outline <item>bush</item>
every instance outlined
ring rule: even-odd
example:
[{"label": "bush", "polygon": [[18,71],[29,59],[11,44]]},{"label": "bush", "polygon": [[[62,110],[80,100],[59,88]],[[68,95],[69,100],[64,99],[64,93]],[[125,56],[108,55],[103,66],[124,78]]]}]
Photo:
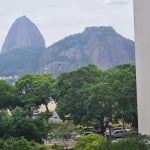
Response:
[{"label": "bush", "polygon": [[117,143],[113,143],[109,140],[105,140],[105,137],[99,135],[93,134],[89,134],[89,135],[81,137],[78,142],[77,142],[75,146],[75,150],[148,150],[150,149],[149,140],[150,142],[150,137],[146,136],[140,135],[133,136],[129,138],[123,139]]},{"label": "bush", "polygon": [[38,117],[33,119],[32,117],[26,114],[26,110],[25,112],[22,108],[19,107],[17,107],[11,111],[12,115],[9,115],[7,111],[6,110],[2,111],[0,111],[0,137],[3,138],[15,137],[19,137],[23,136],[24,137],[28,140],[30,141],[33,140],[39,143],[40,143],[44,142],[41,140],[44,139],[47,137],[48,129],[48,124],[42,117],[43,115]]},{"label": "bush", "polygon": [[[41,147],[36,143],[32,141],[29,141],[23,137],[19,138],[9,137],[11,138],[5,139],[0,139],[0,150],[41,150]],[[46,150],[46,148],[42,147],[42,150]]]},{"label": "bush", "polygon": [[127,139],[123,139],[119,142],[117,143],[113,143],[107,142],[103,148],[102,150],[149,150],[149,144],[148,146],[149,137],[140,135],[136,136],[134,136]]},{"label": "bush", "polygon": [[103,146],[106,142],[105,137],[102,136],[97,134],[91,134],[84,136],[80,138],[79,139],[76,144],[75,147],[76,150],[98,150],[103,147]]}]

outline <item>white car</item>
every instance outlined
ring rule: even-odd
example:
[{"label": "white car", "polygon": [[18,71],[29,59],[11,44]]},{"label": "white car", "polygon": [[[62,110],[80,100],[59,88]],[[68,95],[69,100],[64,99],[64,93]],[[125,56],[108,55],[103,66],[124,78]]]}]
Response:
[{"label": "white car", "polygon": [[105,132],[106,136],[118,137],[122,137],[122,136],[125,131],[126,130],[122,127],[116,127],[114,128],[109,128],[111,129],[107,128],[106,129],[106,134]]},{"label": "white car", "polygon": [[123,135],[125,131],[123,130],[115,130],[111,132],[111,136],[115,138],[121,138]]}]

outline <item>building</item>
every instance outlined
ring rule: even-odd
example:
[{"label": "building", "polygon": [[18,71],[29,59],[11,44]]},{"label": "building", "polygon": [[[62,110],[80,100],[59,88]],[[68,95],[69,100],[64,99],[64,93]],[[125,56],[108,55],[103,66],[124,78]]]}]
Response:
[{"label": "building", "polygon": [[135,26],[135,38],[136,58],[136,67],[137,87],[137,92],[138,110],[138,117],[139,133],[144,134],[149,134],[150,136],[150,0],[134,0],[134,6]]}]

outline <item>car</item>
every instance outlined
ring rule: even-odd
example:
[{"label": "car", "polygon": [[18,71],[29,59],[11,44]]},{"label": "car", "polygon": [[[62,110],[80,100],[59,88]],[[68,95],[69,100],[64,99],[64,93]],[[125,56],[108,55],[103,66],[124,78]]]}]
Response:
[{"label": "car", "polygon": [[34,110],[32,113],[32,117],[35,118],[41,113],[37,110]]},{"label": "car", "polygon": [[125,130],[123,127],[115,127],[110,129],[113,131],[118,130],[126,131]]},{"label": "car", "polygon": [[83,132],[83,135],[86,135],[94,133],[93,131],[87,131]]},{"label": "car", "polygon": [[[120,134],[125,132],[125,129],[122,127],[115,127],[113,128],[106,128],[106,130],[105,135],[108,136],[115,136],[113,137],[117,136],[117,134]],[[118,132],[119,132],[120,133],[118,133]]]},{"label": "car", "polygon": [[125,131],[123,130],[115,130],[111,132],[111,137],[115,138],[119,138],[123,137],[123,135]]}]

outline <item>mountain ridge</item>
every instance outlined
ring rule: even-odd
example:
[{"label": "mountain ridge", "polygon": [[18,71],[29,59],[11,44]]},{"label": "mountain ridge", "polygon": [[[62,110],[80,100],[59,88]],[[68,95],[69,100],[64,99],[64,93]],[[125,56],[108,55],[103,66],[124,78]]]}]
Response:
[{"label": "mountain ridge", "polygon": [[[89,64],[93,64],[97,65],[100,69],[106,69],[114,67],[117,65],[130,63],[131,64],[135,64],[135,57],[134,42],[124,37],[118,33],[110,26],[102,26],[98,27],[87,27],[83,32],[68,36],[61,40],[54,43],[46,48],[45,45],[45,41],[43,37],[40,32],[37,33],[41,35],[40,42],[36,42],[31,40],[32,39],[28,40],[32,43],[29,44],[16,46],[7,50],[3,50],[0,56],[0,75],[22,75],[28,73],[40,73],[44,72],[44,69],[56,76],[63,72],[67,72]],[[17,23],[19,19],[18,28],[22,28],[22,22],[28,22],[29,20],[29,25],[33,26],[32,22],[24,16],[16,19]],[[33,31],[32,38],[36,38],[36,33],[35,35]],[[4,46],[7,41],[9,34],[8,34],[4,43]],[[17,33],[11,40],[16,40]],[[32,36],[29,34],[24,38],[29,38]],[[21,36],[22,32],[18,32],[21,34],[18,36]],[[35,44],[41,44],[38,46]],[[36,27],[38,31],[40,30]]]},{"label": "mountain ridge", "polygon": [[[117,65],[128,63],[134,64],[135,62],[134,42],[133,41],[126,38],[125,38],[116,32],[113,28],[109,26],[107,27],[102,26],[100,27],[90,27],[86,28],[83,32],[73,35],[67,37],[55,43],[47,48],[45,53],[46,53],[46,62],[48,70],[51,70],[55,74],[59,74],[59,72],[61,72],[65,72],[62,70],[68,71],[68,68],[70,64],[70,66],[70,72],[73,68],[77,68],[84,65],[90,64],[94,64],[101,68],[101,69],[105,69],[114,67]],[[58,65],[57,68],[60,71],[55,70],[54,67],[55,66]],[[71,63],[74,59],[74,63],[71,67]],[[68,60],[68,62],[64,62],[67,60]]]}]

